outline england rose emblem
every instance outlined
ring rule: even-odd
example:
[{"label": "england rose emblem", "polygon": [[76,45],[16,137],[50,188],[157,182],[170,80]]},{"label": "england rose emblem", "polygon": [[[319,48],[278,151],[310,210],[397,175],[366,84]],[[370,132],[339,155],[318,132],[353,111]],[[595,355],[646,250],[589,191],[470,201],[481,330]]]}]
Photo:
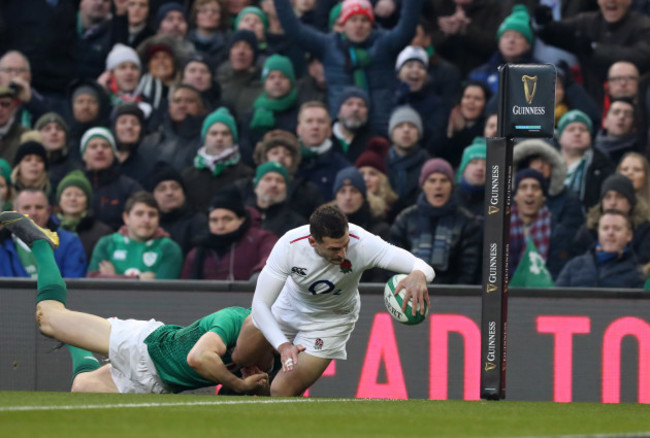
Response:
[{"label": "england rose emblem", "polygon": [[346,259],[340,264],[341,272],[345,274],[352,272],[352,266],[351,262],[347,259]]}]

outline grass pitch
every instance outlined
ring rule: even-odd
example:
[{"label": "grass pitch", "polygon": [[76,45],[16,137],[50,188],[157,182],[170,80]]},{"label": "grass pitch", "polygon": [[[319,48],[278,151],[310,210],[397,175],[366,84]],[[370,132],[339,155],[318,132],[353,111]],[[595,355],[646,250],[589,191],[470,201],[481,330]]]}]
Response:
[{"label": "grass pitch", "polygon": [[334,437],[338,438],[381,437],[503,437],[650,436],[650,406],[639,404],[554,403],[505,401],[493,402],[480,401],[378,400],[314,398],[286,399],[192,395],[137,395],[81,394],[34,392],[0,392],[0,437],[28,437],[66,438],[78,436],[155,438],[180,437],[250,437],[255,438]]}]

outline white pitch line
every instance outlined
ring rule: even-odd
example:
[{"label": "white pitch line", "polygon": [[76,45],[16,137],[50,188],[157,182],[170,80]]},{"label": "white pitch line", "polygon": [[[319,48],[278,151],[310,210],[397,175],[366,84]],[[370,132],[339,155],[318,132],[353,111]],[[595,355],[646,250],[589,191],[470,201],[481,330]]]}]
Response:
[{"label": "white pitch line", "polygon": [[371,401],[386,401],[379,399],[319,399],[304,398],[300,399],[276,399],[262,400],[258,399],[231,401],[217,401],[178,402],[162,403],[135,403],[113,404],[79,405],[69,405],[57,406],[53,405],[45,406],[14,406],[0,407],[0,412],[33,411],[79,410],[98,409],[132,408],[155,407],[203,406],[222,405],[262,404],[301,403],[317,403]]}]

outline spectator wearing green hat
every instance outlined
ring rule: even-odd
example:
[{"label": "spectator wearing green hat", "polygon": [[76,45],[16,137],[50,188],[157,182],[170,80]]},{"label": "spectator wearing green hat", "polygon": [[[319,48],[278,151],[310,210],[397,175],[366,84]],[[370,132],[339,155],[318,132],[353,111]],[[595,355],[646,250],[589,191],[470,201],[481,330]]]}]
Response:
[{"label": "spectator wearing green hat", "polygon": [[456,179],[457,183],[453,195],[459,205],[465,208],[475,216],[481,220],[484,216],[484,201],[486,174],[486,141],[484,137],[476,137],[471,145],[467,146],[463,152],[460,165],[456,174]]},{"label": "spectator wearing green hat", "polygon": [[2,208],[2,211],[11,210],[12,208],[12,204],[15,191],[11,183],[11,167],[9,163],[4,159],[0,158],[0,200]]},{"label": "spectator wearing green hat", "polygon": [[316,54],[322,60],[328,85],[329,105],[329,114],[337,114],[340,95],[346,86],[356,85],[368,92],[370,99],[370,117],[371,125],[376,132],[385,134],[387,130],[396,79],[393,71],[394,61],[401,49],[409,43],[414,35],[422,4],[421,0],[402,1],[399,21],[391,31],[373,27],[375,16],[372,4],[366,0],[347,0],[343,2],[338,22],[342,27],[342,33],[331,32],[326,34],[301,23],[295,14],[289,0],[274,0],[278,17],[287,35],[295,43],[311,53]]},{"label": "spectator wearing green hat", "polygon": [[534,35],[530,23],[530,17],[527,8],[523,5],[515,5],[510,15],[506,17],[497,30],[498,50],[492,55],[488,61],[470,72],[468,76],[469,79],[484,82],[489,86],[493,94],[496,95],[498,91],[498,67],[503,64],[508,63],[527,64],[540,62],[533,57],[532,48],[534,44]]},{"label": "spectator wearing green hat", "polygon": [[107,128],[97,127],[89,129],[82,137],[80,149],[85,166],[84,172],[91,184],[94,194],[92,204],[93,211],[97,218],[115,230],[122,225],[122,214],[126,200],[135,192],[142,190],[140,184],[122,173],[120,169],[115,156],[117,148],[113,135]]},{"label": "spectator wearing green hat", "polygon": [[263,53],[267,47],[266,36],[269,26],[269,20],[267,15],[263,10],[256,6],[247,6],[238,13],[235,19],[234,24],[235,30],[249,30],[255,33],[258,43],[258,49]]},{"label": "spectator wearing green hat", "polygon": [[226,108],[221,107],[206,117],[201,130],[201,140],[203,145],[198,151],[194,159],[193,165],[189,166],[182,170],[181,174],[186,187],[189,201],[192,206],[199,211],[206,211],[213,196],[219,189],[242,178],[247,178],[252,176],[254,172],[250,167],[242,162],[239,144],[238,130],[235,120]]},{"label": "spectator wearing green hat", "polygon": [[242,135],[242,153],[246,162],[252,162],[252,153],[255,145],[261,140],[265,133],[273,129],[281,129],[290,132],[296,132],[298,113],[298,94],[293,66],[289,58],[279,55],[272,55],[265,61],[261,76],[265,91],[253,102],[253,109],[243,117],[241,125],[244,131]]},{"label": "spectator wearing green hat", "polygon": [[54,220],[59,223],[59,228],[75,233],[81,241],[87,259],[90,260],[94,247],[100,238],[113,232],[109,226],[94,217],[92,210],[93,192],[92,186],[81,170],[74,170],[65,176],[58,185],[56,189],[56,205],[54,209]]},{"label": "spectator wearing green hat", "polygon": [[302,216],[292,210],[288,202],[287,194],[290,180],[288,171],[283,165],[275,161],[267,161],[257,167],[254,182],[255,203],[251,206],[261,215],[261,228],[271,231],[279,237],[288,231],[299,226],[306,224],[307,220]]},{"label": "spectator wearing green hat", "polygon": [[583,112],[579,110],[571,110],[561,117],[557,126],[557,136],[563,160],[567,167],[567,174],[564,185],[578,195],[585,211],[599,202],[601,185],[604,180],[615,171],[615,166],[604,154],[593,147],[592,138],[593,126],[590,118]]}]

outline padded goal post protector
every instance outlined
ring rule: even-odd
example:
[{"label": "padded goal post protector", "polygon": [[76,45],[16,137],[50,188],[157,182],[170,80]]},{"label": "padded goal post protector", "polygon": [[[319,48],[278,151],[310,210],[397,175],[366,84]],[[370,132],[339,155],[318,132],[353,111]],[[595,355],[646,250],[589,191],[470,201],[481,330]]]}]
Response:
[{"label": "padded goal post protector", "polygon": [[499,137],[524,137],[528,138],[553,137],[555,121],[554,113],[555,105],[556,68],[551,64],[506,64],[499,67],[499,93],[498,97]]}]

